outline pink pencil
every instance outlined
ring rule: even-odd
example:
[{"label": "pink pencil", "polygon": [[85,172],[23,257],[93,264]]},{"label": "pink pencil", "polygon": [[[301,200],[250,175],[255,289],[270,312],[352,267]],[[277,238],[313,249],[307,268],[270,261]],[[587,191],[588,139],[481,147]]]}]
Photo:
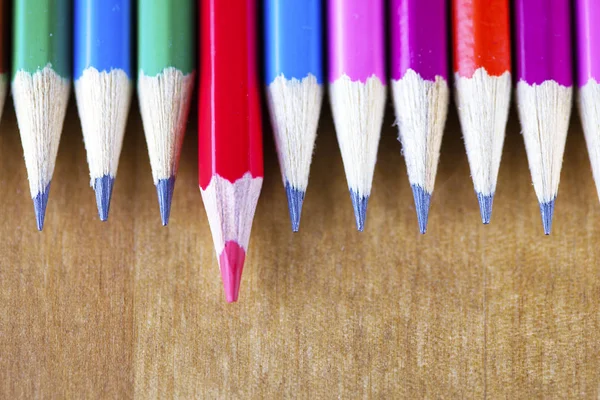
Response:
[{"label": "pink pencil", "polygon": [[367,204],[370,194],[384,110],[386,91],[386,83],[384,49],[384,0],[328,0],[328,9],[329,93],[338,140],[343,160],[358,230],[363,232],[366,215]]},{"label": "pink pencil", "polygon": [[596,0],[576,0],[575,4],[577,57],[578,97],[579,110],[584,131],[597,192],[600,199],[600,2]]}]

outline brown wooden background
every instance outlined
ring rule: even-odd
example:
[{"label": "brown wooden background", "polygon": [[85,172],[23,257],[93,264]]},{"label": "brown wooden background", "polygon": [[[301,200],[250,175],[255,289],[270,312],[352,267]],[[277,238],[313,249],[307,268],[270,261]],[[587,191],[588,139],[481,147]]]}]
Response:
[{"label": "brown wooden background", "polygon": [[101,223],[97,216],[76,109],[72,103],[65,125],[43,233],[37,233],[14,112],[9,104],[0,125],[0,398],[292,398],[535,398],[598,397],[600,388],[600,208],[578,119],[574,118],[568,141],[552,236],[544,237],[519,128],[514,112],[509,125],[491,226],[482,226],[455,111],[449,116],[427,235],[419,236],[411,193],[390,109],[385,120],[365,233],[356,233],[341,160],[329,113],[322,118],[300,233],[292,235],[272,141],[266,132],[266,177],[254,225],[239,304],[225,303],[204,209],[197,186],[195,122],[190,123],[176,188],[170,226],[162,228],[138,109],[131,112],[108,223]]}]

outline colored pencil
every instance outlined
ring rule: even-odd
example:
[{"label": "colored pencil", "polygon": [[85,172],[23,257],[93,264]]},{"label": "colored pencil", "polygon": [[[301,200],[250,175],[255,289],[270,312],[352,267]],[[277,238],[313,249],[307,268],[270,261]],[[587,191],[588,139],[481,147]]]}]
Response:
[{"label": "colored pencil", "polygon": [[131,98],[132,87],[131,76],[131,43],[130,39],[131,19],[131,0],[74,0],[74,69],[75,91],[90,172],[90,185],[94,188],[99,219],[107,221],[114,182],[117,171]]},{"label": "colored pencil", "polygon": [[511,76],[509,10],[508,0],[453,0],[454,64],[457,107],[475,191],[478,199],[482,221],[485,225],[490,222],[500,163],[510,102]]},{"label": "colored pencil", "polygon": [[280,166],[288,201],[289,212],[293,231],[298,231],[303,202],[308,182],[310,167],[323,95],[321,0],[266,0],[264,6],[265,77],[267,88],[267,98]]},{"label": "colored pencil", "polygon": [[386,93],[386,84],[384,46],[384,0],[365,1],[361,0],[328,0],[329,91],[333,117],[355,215],[357,229],[363,232],[366,217],[367,203],[370,195],[384,110]]},{"label": "colored pencil", "polygon": [[256,48],[256,0],[239,0],[234,8],[221,0],[202,0],[200,14],[200,69],[201,73],[199,99],[199,184],[208,218],[219,263],[227,301],[232,302],[237,301],[242,273],[255,211],[263,181],[263,167],[261,117]]},{"label": "colored pencil", "polygon": [[33,200],[38,230],[43,228],[48,196],[70,91],[71,62],[70,58],[71,28],[71,12],[69,0],[16,0],[14,4],[13,37],[13,73],[11,87],[29,181],[30,191]]},{"label": "colored pencil", "polygon": [[150,1],[138,0],[138,96],[149,155],[153,179],[157,192],[162,224],[168,225],[176,176],[178,168],[181,149],[184,138],[195,77],[195,0],[158,0]]},{"label": "colored pencil", "polygon": [[559,186],[560,174],[572,103],[572,66],[570,13],[570,0],[515,0],[517,72],[517,103],[533,184],[539,203],[545,235],[550,234],[555,202]]},{"label": "colored pencil", "polygon": [[399,131],[409,179],[413,193],[420,232],[425,234],[427,227],[430,200],[434,187],[443,132],[448,108],[449,92],[447,80],[448,72],[446,24],[446,0],[392,0],[390,14],[391,42],[391,85]]},{"label": "colored pencil", "polygon": [[596,0],[576,0],[576,18],[578,86],[578,102],[581,120],[585,136],[593,174],[599,198],[600,198],[600,3]]},{"label": "colored pencil", "polygon": [[3,112],[7,90],[8,74],[7,66],[8,57],[6,51],[7,29],[6,30],[7,25],[8,15],[7,16],[8,1],[0,0],[0,120]]}]

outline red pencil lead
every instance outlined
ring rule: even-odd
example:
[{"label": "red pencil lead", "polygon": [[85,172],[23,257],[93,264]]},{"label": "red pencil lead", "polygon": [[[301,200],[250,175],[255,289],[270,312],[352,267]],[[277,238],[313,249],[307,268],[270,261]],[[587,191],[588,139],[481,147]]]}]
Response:
[{"label": "red pencil lead", "polygon": [[227,302],[237,302],[241,279],[245,258],[245,251],[239,244],[234,241],[228,241],[220,255],[219,260],[221,275]]}]

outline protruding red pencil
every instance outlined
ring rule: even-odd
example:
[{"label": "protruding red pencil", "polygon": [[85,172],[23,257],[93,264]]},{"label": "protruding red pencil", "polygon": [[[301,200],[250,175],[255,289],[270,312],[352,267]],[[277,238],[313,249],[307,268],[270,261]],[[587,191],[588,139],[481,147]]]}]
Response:
[{"label": "protruding red pencil", "polygon": [[238,0],[233,8],[229,2],[219,0],[200,0],[200,69],[201,73],[199,107],[199,184],[213,237],[224,286],[227,302],[237,301],[243,267],[255,211],[263,180],[263,165],[261,119],[256,59],[256,0]]}]

